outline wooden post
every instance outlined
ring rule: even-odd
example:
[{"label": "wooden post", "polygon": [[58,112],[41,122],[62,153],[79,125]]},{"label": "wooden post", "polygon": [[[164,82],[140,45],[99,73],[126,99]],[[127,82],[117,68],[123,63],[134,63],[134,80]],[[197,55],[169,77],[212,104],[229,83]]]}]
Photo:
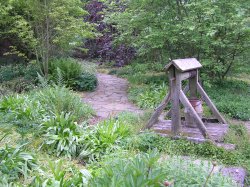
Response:
[{"label": "wooden post", "polygon": [[189,82],[190,96],[191,99],[195,99],[197,96],[197,90],[198,76],[198,70],[196,70],[196,76],[194,77],[189,78]]},{"label": "wooden post", "polygon": [[180,98],[181,82],[178,71],[174,68],[172,66],[169,70],[169,78],[171,86],[171,104],[172,108],[171,113],[172,124],[171,129],[172,132],[175,136],[180,134],[181,130],[181,126],[180,109],[179,98]]},{"label": "wooden post", "polygon": [[199,92],[206,103],[213,113],[214,115],[221,123],[226,124],[226,121],[219,112],[216,107],[210,99],[209,97],[203,89],[201,85],[198,82],[197,84],[197,88],[198,92]]},{"label": "wooden post", "polygon": [[[185,94],[189,91],[189,85],[186,85],[183,91]],[[171,109],[166,113],[166,117],[171,117]]]},{"label": "wooden post", "polygon": [[188,109],[188,111],[192,116],[196,122],[197,123],[197,127],[199,128],[201,132],[204,137],[210,139],[209,134],[208,135],[207,130],[205,126],[200,118],[190,103],[188,99],[185,95],[183,91],[181,89],[180,94],[180,100],[186,109]]}]

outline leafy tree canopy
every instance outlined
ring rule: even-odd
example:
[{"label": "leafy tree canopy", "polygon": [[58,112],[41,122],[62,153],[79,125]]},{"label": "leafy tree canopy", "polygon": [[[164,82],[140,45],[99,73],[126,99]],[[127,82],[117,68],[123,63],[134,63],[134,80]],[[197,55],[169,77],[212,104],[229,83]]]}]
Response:
[{"label": "leafy tree canopy", "polygon": [[111,3],[118,11],[111,13],[107,20],[109,22],[115,24],[120,33],[117,37],[117,42],[122,42],[134,46],[137,50],[138,54],[149,61],[167,62],[168,58],[172,59],[177,58],[195,57],[202,61],[205,66],[210,77],[216,77],[222,79],[229,73],[233,66],[237,65],[238,59],[243,52],[249,47],[250,28],[247,24],[249,21],[249,5],[243,1],[228,0],[212,1],[202,0],[198,1],[190,0],[186,1],[174,0],[165,1],[159,0],[132,0],[128,1],[124,1],[117,6],[116,2]]}]

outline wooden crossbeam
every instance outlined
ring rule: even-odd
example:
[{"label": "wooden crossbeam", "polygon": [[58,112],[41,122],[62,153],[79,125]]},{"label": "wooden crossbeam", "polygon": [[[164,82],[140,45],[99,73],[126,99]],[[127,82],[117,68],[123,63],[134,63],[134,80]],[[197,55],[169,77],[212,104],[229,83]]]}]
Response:
[{"label": "wooden crossbeam", "polygon": [[153,114],[147,124],[145,128],[145,129],[149,129],[157,122],[159,117],[163,111],[166,107],[170,100],[170,93],[168,93],[165,97],[163,101],[161,103],[155,110]]},{"label": "wooden crossbeam", "polygon": [[197,90],[201,95],[203,99],[206,103],[207,105],[211,110],[214,115],[219,121],[220,122],[224,124],[226,124],[226,121],[219,112],[218,110],[211,100],[202,87],[198,82],[197,84]]},{"label": "wooden crossbeam", "polygon": [[202,134],[205,138],[211,139],[203,122],[202,121],[202,120],[198,115],[195,110],[190,103],[188,99],[182,90],[180,90],[180,100],[181,102],[184,106],[189,112],[196,122],[197,123],[197,127],[198,127]]}]

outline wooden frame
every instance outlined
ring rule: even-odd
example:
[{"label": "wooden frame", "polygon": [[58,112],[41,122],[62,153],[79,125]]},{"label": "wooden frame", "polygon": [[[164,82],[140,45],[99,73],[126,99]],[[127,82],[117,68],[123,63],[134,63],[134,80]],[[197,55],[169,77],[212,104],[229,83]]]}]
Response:
[{"label": "wooden frame", "polygon": [[[180,105],[181,102],[196,123],[201,133],[205,139],[212,139],[208,133],[205,125],[200,117],[192,106],[188,99],[186,95],[187,92],[190,91],[190,98],[193,99],[197,97],[197,91],[201,95],[203,100],[204,100],[215,116],[220,122],[225,124],[226,122],[204,90],[201,86],[198,81],[199,74],[198,69],[202,67],[200,63],[194,58],[190,58],[188,59],[179,59],[171,61],[166,67],[168,74],[169,81],[170,87],[169,92],[161,103],[155,110],[153,114],[147,124],[145,128],[151,128],[157,121],[163,111],[169,102],[171,101],[171,108],[167,115],[171,115],[171,131],[174,136],[180,136],[181,132],[181,126]],[[182,88],[182,81],[188,79],[189,83],[185,88],[183,92]]]}]

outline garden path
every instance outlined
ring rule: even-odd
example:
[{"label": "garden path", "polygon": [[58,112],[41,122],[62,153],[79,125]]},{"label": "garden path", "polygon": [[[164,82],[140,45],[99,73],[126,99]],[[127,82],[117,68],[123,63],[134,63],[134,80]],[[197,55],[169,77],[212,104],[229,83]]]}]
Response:
[{"label": "garden path", "polygon": [[98,85],[97,89],[93,92],[87,92],[83,94],[83,101],[90,104],[96,112],[97,113],[97,117],[103,119],[113,116],[121,112],[126,111],[137,113],[141,113],[142,111],[137,107],[131,103],[129,102],[127,94],[128,85],[128,81],[124,79],[116,77],[117,76],[98,73],[97,75],[98,81]]}]

